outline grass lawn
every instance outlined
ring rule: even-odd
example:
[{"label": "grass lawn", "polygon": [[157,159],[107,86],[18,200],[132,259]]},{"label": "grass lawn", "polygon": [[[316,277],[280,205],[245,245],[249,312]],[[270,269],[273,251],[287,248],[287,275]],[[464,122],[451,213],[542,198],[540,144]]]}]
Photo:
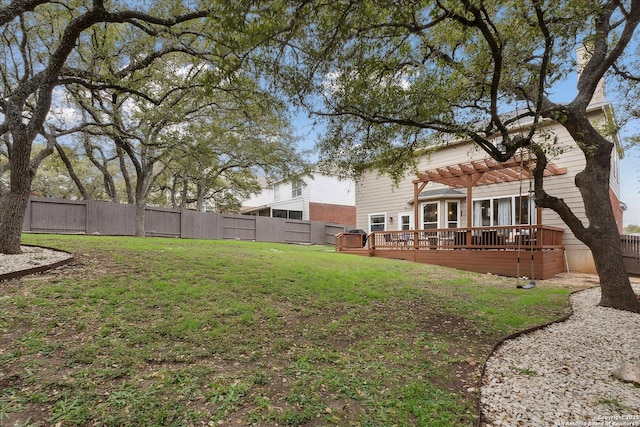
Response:
[{"label": "grass lawn", "polygon": [[540,282],[533,290],[516,290],[517,280],[412,263],[339,254],[330,247],[245,242],[86,236],[25,235],[22,242],[68,250],[76,255],[76,264],[33,276],[0,283],[0,425],[43,426],[236,426],[240,425],[369,426],[472,426],[477,411],[479,370],[493,345],[504,335],[563,316],[568,311],[568,289]]}]

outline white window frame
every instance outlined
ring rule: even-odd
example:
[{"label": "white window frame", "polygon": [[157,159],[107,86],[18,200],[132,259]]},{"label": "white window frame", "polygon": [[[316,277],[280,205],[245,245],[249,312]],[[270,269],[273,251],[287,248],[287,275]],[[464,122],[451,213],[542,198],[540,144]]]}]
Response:
[{"label": "white window frame", "polygon": [[[528,192],[526,194],[518,195],[513,195],[512,210],[513,208],[512,217],[512,222],[516,225],[533,225],[537,224],[536,205],[535,200],[530,196]],[[517,212],[518,208],[515,201],[517,197],[521,197],[524,199],[528,199],[528,212],[529,224],[515,224]]]},{"label": "white window frame", "polygon": [[[475,202],[490,200],[489,213],[491,226],[495,225],[494,210],[494,204],[498,199],[511,198],[511,225],[535,225],[537,220],[536,213],[536,208],[535,201],[530,198],[529,197],[529,192],[521,194],[501,195],[489,197],[474,198],[472,201],[472,218],[475,218]],[[528,209],[529,224],[515,224],[517,211],[516,197],[529,198]],[[474,224],[473,227],[483,226]]]},{"label": "white window frame", "polygon": [[397,216],[398,220],[398,230],[402,231],[403,229],[403,220],[402,222],[403,217],[408,217],[409,219],[408,226],[408,230],[410,230],[414,229],[413,212],[398,212]]},{"label": "white window frame", "polygon": [[[454,200],[450,199],[444,201],[445,207],[445,212],[446,216],[444,220],[445,220],[445,228],[460,228],[461,214],[461,204],[460,200]],[[449,211],[449,204],[451,203],[455,203],[457,207],[456,218],[456,224],[454,227],[450,227],[449,224],[449,219],[448,215]]]},{"label": "white window frame", "polygon": [[425,202],[421,203],[420,210],[420,216],[421,222],[420,223],[421,229],[425,229],[424,207],[427,205],[431,204],[435,204],[437,208],[436,214],[437,218],[436,223],[435,222],[436,226],[435,228],[440,228],[441,214],[441,203],[438,201],[428,201],[430,202]]},{"label": "white window frame", "polygon": [[488,209],[489,213],[489,222],[491,223],[493,219],[492,220],[493,205],[492,198],[476,198],[478,199],[473,199],[472,204],[472,221],[473,227],[482,227],[487,225],[481,224],[477,224],[475,220],[476,218],[476,202],[478,202],[489,201],[489,205]]},{"label": "white window frame", "polygon": [[613,178],[615,183],[619,183],[619,177],[620,157],[616,147],[612,150],[611,163],[611,169]]},{"label": "white window frame", "polygon": [[[368,226],[369,232],[375,231],[382,231],[387,230],[388,219],[387,214],[386,212],[382,213],[375,213],[369,214],[368,219],[369,223]],[[379,229],[373,230],[372,227],[373,224],[372,219],[374,217],[382,217],[384,218],[384,222],[382,224],[383,228],[380,230]],[[376,223],[377,226],[381,223]]]},{"label": "white window frame", "polygon": [[294,198],[302,196],[302,190],[303,184],[302,180],[298,179],[291,181],[292,194],[292,198]]},{"label": "white window frame", "polygon": [[279,183],[277,183],[273,185],[274,195],[274,201],[276,201],[280,200],[281,196],[281,184]]}]

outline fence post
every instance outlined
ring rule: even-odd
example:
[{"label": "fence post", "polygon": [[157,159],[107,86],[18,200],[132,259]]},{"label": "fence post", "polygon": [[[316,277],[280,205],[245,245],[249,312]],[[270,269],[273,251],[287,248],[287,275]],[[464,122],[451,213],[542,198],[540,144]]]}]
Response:
[{"label": "fence post", "polygon": [[183,208],[181,208],[179,212],[180,218],[179,216],[180,225],[179,238],[185,238],[185,232],[184,234],[185,227],[184,220],[185,222],[185,217],[184,213],[185,209]]},{"label": "fence post", "polygon": [[95,225],[95,220],[96,216],[93,211],[95,210],[94,205],[91,200],[84,200],[85,212],[85,234],[91,234],[97,231]]},{"label": "fence post", "polygon": [[32,206],[31,208],[32,203],[32,199],[31,196],[28,200],[27,207],[23,221],[22,229],[27,232],[32,230],[31,229],[31,216]]}]

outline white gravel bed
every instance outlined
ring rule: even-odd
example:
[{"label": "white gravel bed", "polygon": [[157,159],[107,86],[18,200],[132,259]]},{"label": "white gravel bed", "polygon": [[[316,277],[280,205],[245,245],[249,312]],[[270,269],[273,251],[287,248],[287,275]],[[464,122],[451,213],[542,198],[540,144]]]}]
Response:
[{"label": "white gravel bed", "polygon": [[[625,361],[640,367],[640,314],[636,314],[597,306],[600,296],[600,288],[594,288],[572,294],[571,301],[574,312],[567,321],[555,324],[505,342],[488,359],[482,381],[481,394],[481,404],[484,426],[640,426],[640,387],[613,378],[611,374]],[[640,286],[634,285],[636,292],[640,291]]]},{"label": "white gravel bed", "polygon": [[29,269],[45,265],[53,264],[70,258],[74,255],[68,253],[37,247],[21,246],[22,254],[10,255],[0,254],[0,274],[10,273]]}]

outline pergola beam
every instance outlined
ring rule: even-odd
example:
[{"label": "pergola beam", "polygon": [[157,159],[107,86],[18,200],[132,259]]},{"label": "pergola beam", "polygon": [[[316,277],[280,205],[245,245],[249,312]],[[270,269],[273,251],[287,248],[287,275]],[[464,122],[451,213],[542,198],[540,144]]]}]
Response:
[{"label": "pergola beam", "polygon": [[[472,179],[474,185],[486,185],[523,179],[529,179],[532,175],[532,171],[535,166],[535,161],[523,156],[517,155],[501,163],[491,158],[487,158],[479,160],[473,160],[469,162],[446,166],[420,172],[418,176],[420,182],[434,182],[455,188],[466,188],[468,184],[468,177],[475,176],[477,177]],[[544,177],[558,175],[567,174],[567,169],[559,167],[550,162],[545,169],[544,173]]]}]

